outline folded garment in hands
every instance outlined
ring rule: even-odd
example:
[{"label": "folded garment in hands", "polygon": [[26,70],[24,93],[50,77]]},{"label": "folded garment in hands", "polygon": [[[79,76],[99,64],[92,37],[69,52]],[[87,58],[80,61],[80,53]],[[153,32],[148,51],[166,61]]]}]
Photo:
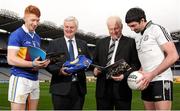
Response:
[{"label": "folded garment in hands", "polygon": [[74,74],[78,72],[78,71],[85,70],[91,65],[92,61],[93,60],[88,59],[85,55],[79,55],[75,60],[71,61],[66,61],[63,65],[63,67],[66,67],[65,72],[69,73],[70,74]]}]

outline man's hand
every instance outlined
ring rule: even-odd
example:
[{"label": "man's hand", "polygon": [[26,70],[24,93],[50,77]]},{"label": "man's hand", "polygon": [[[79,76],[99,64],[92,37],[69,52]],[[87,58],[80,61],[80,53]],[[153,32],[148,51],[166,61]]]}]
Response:
[{"label": "man's hand", "polygon": [[61,69],[60,67],[59,75],[70,76],[72,74],[69,74],[64,71],[66,68],[67,67],[62,67]]},{"label": "man's hand", "polygon": [[95,77],[97,77],[100,73],[101,75],[101,71],[97,68],[95,67],[93,72]]},{"label": "man's hand", "polygon": [[112,74],[111,78],[116,81],[120,81],[124,79],[124,75],[122,74],[118,74],[120,75],[114,76]]},{"label": "man's hand", "polygon": [[38,59],[41,57],[37,57],[37,59],[36,57],[34,61],[32,61],[32,65],[34,69],[35,70],[36,70],[47,67],[50,62],[50,60],[48,59],[41,61]]},{"label": "man's hand", "polygon": [[149,84],[155,76],[154,75],[154,74],[150,72],[146,72],[140,71],[140,73],[144,76],[138,81],[136,82],[139,83],[140,81],[140,86],[138,88],[139,90],[143,90],[147,88]]}]

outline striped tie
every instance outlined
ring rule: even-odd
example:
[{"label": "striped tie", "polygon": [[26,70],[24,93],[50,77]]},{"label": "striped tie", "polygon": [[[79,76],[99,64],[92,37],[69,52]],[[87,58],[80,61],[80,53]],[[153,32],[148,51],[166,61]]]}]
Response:
[{"label": "striped tie", "polygon": [[114,39],[109,48],[108,54],[107,63],[106,65],[110,65],[111,63],[112,56],[114,51],[115,45],[115,41]]}]

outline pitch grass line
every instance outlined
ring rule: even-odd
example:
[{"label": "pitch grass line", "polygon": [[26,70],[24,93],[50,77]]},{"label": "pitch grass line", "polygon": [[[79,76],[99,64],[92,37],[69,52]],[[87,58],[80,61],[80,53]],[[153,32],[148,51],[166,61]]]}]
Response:
[{"label": "pitch grass line", "polygon": [[[40,99],[38,107],[38,110],[50,110],[54,109],[52,107],[51,96],[49,92],[49,84],[51,83],[40,83]],[[95,82],[88,82],[87,85],[88,91],[86,96],[85,103],[83,109],[86,110],[96,110],[95,97]],[[5,110],[10,110],[10,103],[9,103],[7,98],[8,87],[8,83],[0,83],[0,111]],[[173,92],[174,98],[172,106],[172,110],[180,110],[180,91],[180,84],[178,83],[179,84],[174,83],[173,87]],[[144,110],[142,100],[140,98],[140,92],[138,91],[133,91],[132,109],[133,110]]]},{"label": "pitch grass line", "polygon": [[[0,109],[6,109],[10,109],[10,107],[0,106]],[[1,111],[2,111],[3,110],[1,110]]]}]

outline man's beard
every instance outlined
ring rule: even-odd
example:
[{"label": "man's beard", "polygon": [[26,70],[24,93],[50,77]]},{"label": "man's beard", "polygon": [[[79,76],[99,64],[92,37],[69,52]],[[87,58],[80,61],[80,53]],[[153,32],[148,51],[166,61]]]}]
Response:
[{"label": "man's beard", "polygon": [[139,30],[135,30],[136,33],[140,33],[142,31]]}]

